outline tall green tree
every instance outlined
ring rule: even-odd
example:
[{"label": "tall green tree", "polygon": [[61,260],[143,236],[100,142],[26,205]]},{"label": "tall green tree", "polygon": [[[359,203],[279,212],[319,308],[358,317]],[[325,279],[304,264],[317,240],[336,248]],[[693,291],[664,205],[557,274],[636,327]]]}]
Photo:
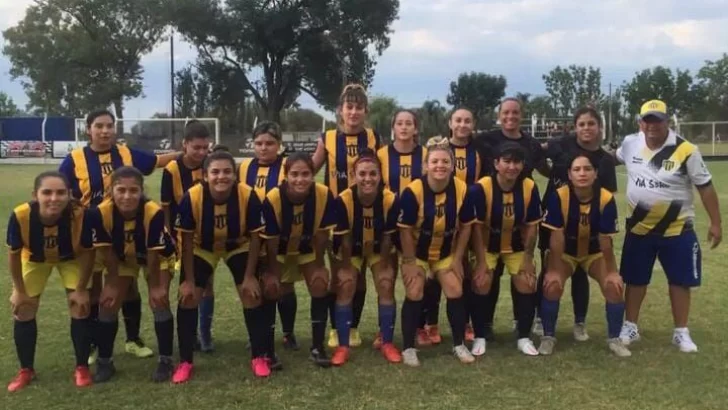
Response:
[{"label": "tall green tree", "polygon": [[4,92],[0,91],[0,117],[10,117],[19,115],[20,111],[17,106],[14,102],[13,99]]},{"label": "tall green tree", "polygon": [[546,95],[536,95],[528,100],[523,106],[523,118],[530,118],[533,114],[537,115],[539,119],[545,116],[548,118],[552,118],[558,116],[558,112],[553,106],[551,98]]},{"label": "tall green tree", "polygon": [[279,120],[280,112],[291,105],[303,91],[327,108],[333,110],[343,82],[354,81],[369,85],[374,73],[375,58],[389,46],[390,26],[398,14],[399,0],[301,0],[279,1],[247,0],[167,0],[172,14],[171,21],[187,40],[197,48],[202,58],[208,61],[223,64],[238,74],[243,89],[251,95],[268,119]]},{"label": "tall green tree", "polygon": [[571,116],[575,110],[582,106],[589,105],[597,106],[604,97],[601,91],[601,69],[590,66],[583,66],[571,65],[564,68],[557,66],[548,73],[542,76],[545,84],[546,90],[556,111],[559,116]]},{"label": "tall green tree", "polygon": [[698,98],[698,90],[694,85],[692,75],[686,70],[675,69],[674,71],[667,67],[658,66],[651,69],[646,69],[636,73],[630,81],[623,84],[622,88],[627,111],[634,115],[638,113],[641,106],[644,102],[654,99],[664,100],[671,112],[681,115],[692,112]]},{"label": "tall green tree", "polygon": [[445,135],[447,126],[446,121],[447,116],[446,109],[438,100],[428,100],[423,103],[421,107],[412,110],[418,114],[419,125],[418,123],[418,132],[420,143],[425,143],[428,138],[439,135]]},{"label": "tall green tree", "polygon": [[724,53],[721,58],[714,61],[706,61],[704,66],[700,69],[696,77],[698,81],[698,86],[702,103],[698,110],[693,113],[697,120],[724,120],[728,119],[728,54]]},{"label": "tall green tree", "polygon": [[35,0],[35,4],[28,7],[24,20],[2,33],[7,42],[3,50],[12,63],[11,75],[22,80],[30,101],[30,106],[40,111],[76,115],[84,111],[113,104],[117,115],[123,116],[124,101],[142,95],[142,68],[140,62],[141,57],[150,52],[162,38],[166,25],[162,0]]},{"label": "tall green tree", "polygon": [[317,132],[321,131],[324,120],[322,116],[311,109],[297,108],[291,108],[283,111],[281,117],[281,123],[282,129],[292,132]]},{"label": "tall green tree", "polygon": [[479,128],[486,128],[488,124],[492,122],[493,111],[505,94],[505,89],[507,85],[506,78],[500,75],[492,75],[480,72],[461,73],[457,80],[450,83],[450,92],[447,97],[447,103],[455,107],[462,106],[472,109],[477,119],[477,124]]},{"label": "tall green tree", "polygon": [[393,98],[385,96],[376,96],[370,100],[369,105],[368,122],[370,127],[378,132],[383,138],[388,139],[391,137],[391,123],[393,115],[399,108],[397,101]]}]

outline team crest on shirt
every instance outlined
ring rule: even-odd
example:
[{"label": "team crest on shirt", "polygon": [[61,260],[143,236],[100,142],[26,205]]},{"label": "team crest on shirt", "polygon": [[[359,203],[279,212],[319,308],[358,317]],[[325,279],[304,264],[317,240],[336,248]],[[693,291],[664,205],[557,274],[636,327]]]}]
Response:
[{"label": "team crest on shirt", "polygon": [[589,214],[587,213],[580,213],[579,222],[580,224],[585,226],[588,225],[589,225]]},{"label": "team crest on shirt", "polygon": [[368,216],[365,216],[363,219],[363,224],[365,229],[372,229],[373,227],[373,218]]},{"label": "team crest on shirt", "polygon": [[467,159],[465,158],[456,158],[455,161],[455,165],[457,169],[462,170],[466,169],[467,165]]},{"label": "team crest on shirt", "polygon": [[504,216],[508,217],[509,218],[513,217],[514,213],[514,208],[513,203],[507,203],[503,204],[503,210]]},{"label": "team crest on shirt", "polygon": [[135,230],[128,230],[124,232],[125,240],[126,243],[132,243],[134,242],[134,238]]},{"label": "team crest on shirt", "polygon": [[303,220],[303,216],[304,214],[303,212],[299,212],[293,216],[293,224],[302,224]]},{"label": "team crest on shirt", "polygon": [[356,157],[358,154],[358,146],[356,145],[347,145],[347,153],[349,157]]},{"label": "team crest on shirt", "polygon": [[411,175],[411,168],[413,168],[409,165],[401,165],[400,168],[400,176],[405,178],[409,178]]},{"label": "team crest on shirt", "polygon": [[222,229],[226,227],[227,225],[227,216],[226,214],[224,215],[215,215],[215,228],[218,229]]},{"label": "team crest on shirt", "polygon": [[444,216],[445,212],[445,204],[441,204],[436,206],[436,210],[435,211],[436,217],[441,218]]},{"label": "team crest on shirt", "polygon": [[111,174],[114,170],[113,168],[113,164],[110,162],[104,162],[99,164],[103,175],[107,175]]},{"label": "team crest on shirt", "polygon": [[51,236],[45,236],[44,239],[44,244],[46,249],[51,249],[57,247],[58,243],[58,237],[54,235],[49,235]]},{"label": "team crest on shirt", "polygon": [[666,170],[667,171],[671,171],[675,168],[676,164],[676,162],[671,160],[663,160],[662,164],[662,168]]},{"label": "team crest on shirt", "polygon": [[256,188],[264,188],[266,184],[267,180],[267,176],[257,176],[256,181]]}]

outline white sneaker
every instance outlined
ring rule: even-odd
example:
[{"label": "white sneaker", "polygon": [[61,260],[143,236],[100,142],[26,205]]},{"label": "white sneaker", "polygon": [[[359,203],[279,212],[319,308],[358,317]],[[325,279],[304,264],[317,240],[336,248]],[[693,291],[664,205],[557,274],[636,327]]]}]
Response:
[{"label": "white sneaker", "polygon": [[406,365],[412,367],[420,367],[420,362],[418,358],[417,351],[415,348],[409,348],[402,351],[403,363]]},{"label": "white sneaker", "polygon": [[486,347],[487,343],[485,338],[475,338],[471,349],[471,354],[474,356],[481,356],[485,354],[486,352]]},{"label": "white sneaker", "polygon": [[555,346],[557,341],[555,337],[549,336],[543,336],[541,339],[540,345],[538,349],[539,354],[544,355],[551,355]]},{"label": "white sneaker", "polygon": [[625,346],[629,346],[631,343],[639,341],[641,338],[638,328],[636,324],[628,321],[625,321],[620,332],[620,336],[619,337]]},{"label": "white sneaker", "polygon": [[464,344],[454,347],[453,350],[454,355],[459,359],[461,363],[466,364],[472,363],[475,361],[475,357],[471,353]]},{"label": "white sneaker", "polygon": [[630,350],[625,346],[621,339],[617,337],[618,338],[614,338],[608,339],[608,347],[616,356],[621,357],[629,357],[632,355]]},{"label": "white sneaker", "polygon": [[676,329],[674,332],[672,341],[674,345],[678,347],[681,352],[688,353],[693,353],[698,352],[698,348],[696,344],[692,340],[689,333],[688,329],[685,328],[681,330]]},{"label": "white sneaker", "polygon": [[522,338],[517,340],[517,347],[519,351],[528,356],[538,356],[539,352],[536,348],[533,342],[528,338]]},{"label": "white sneaker", "polygon": [[587,332],[585,323],[581,322],[583,323],[575,323],[573,329],[573,336],[576,341],[580,342],[584,342],[589,340],[589,336]]},{"label": "white sneaker", "polygon": [[532,329],[532,333],[535,335],[540,337],[544,335],[543,328],[543,326],[541,318],[537,317],[536,316]]}]

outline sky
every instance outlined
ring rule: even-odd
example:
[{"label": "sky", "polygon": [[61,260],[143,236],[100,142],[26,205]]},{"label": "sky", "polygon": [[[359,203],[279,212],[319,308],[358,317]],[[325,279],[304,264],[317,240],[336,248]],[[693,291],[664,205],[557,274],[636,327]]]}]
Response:
[{"label": "sky", "polygon": [[[566,66],[571,64],[590,65],[601,68],[603,92],[607,93],[610,82],[614,87],[631,78],[636,71],[660,65],[697,71],[706,60],[715,60],[728,51],[728,0],[664,0],[660,1],[630,0],[504,0],[400,0],[399,19],[393,24],[390,47],[378,58],[374,80],[369,89],[370,95],[393,96],[402,106],[413,107],[428,99],[439,99],[443,104],[451,82],[462,72],[478,71],[505,76],[508,83],[507,96],[523,91],[535,95],[545,93],[542,75],[557,65]],[[169,69],[170,61],[169,43],[165,43],[143,58],[144,76],[144,96],[126,102],[125,117],[145,118],[157,112],[168,112],[170,105]],[[33,0],[0,0],[0,31],[12,26],[23,18],[25,9]],[[10,62],[0,55],[0,89],[8,93],[20,107],[28,101],[18,80],[13,81],[8,74]],[[181,68],[196,58],[195,50],[178,38],[175,47],[175,67]],[[324,112],[309,96],[302,96],[299,102],[305,107]]]}]

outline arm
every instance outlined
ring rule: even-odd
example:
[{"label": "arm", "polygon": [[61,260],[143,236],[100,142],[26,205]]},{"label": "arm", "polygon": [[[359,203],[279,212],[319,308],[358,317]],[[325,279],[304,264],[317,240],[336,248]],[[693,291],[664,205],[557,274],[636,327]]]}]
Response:
[{"label": "arm", "polygon": [[720,212],[719,201],[717,193],[713,184],[696,188],[699,194],[702,202],[709,217],[711,226],[720,226],[722,223]]},{"label": "arm", "polygon": [[171,153],[157,155],[156,166],[158,168],[163,168],[173,160],[177,158],[181,153],[182,152],[173,152]]},{"label": "arm", "polygon": [[456,245],[454,255],[455,261],[462,261],[466,251],[467,251],[471,236],[472,229],[471,224],[465,224],[461,225],[456,239]]},{"label": "arm", "polygon": [[710,223],[708,239],[711,243],[711,248],[716,248],[722,239],[722,223],[720,211],[718,195],[712,182],[712,176],[704,162],[701,154],[696,146],[694,151],[686,161],[687,173],[693,185],[695,185],[701,198],[701,200],[710,219]]},{"label": "arm", "polygon": [[256,270],[258,263],[258,257],[260,252],[261,246],[261,240],[260,236],[258,232],[251,232],[250,237],[249,252],[245,270],[245,278],[255,278]]},{"label": "arm", "polygon": [[399,227],[400,240],[402,249],[402,263],[405,264],[414,262],[416,258],[414,236],[412,232],[412,228]]},{"label": "arm", "polygon": [[171,232],[174,225],[173,221],[171,221],[171,213],[169,205],[165,204],[162,204],[161,206],[164,213],[165,227]]},{"label": "arm", "polygon": [[537,224],[525,224],[521,229],[524,245],[524,263],[528,263],[532,264],[533,262],[535,248],[537,237]]},{"label": "arm", "polygon": [[385,267],[389,266],[390,259],[390,255],[392,254],[393,243],[391,234],[385,234],[382,240],[380,245],[381,253],[380,252],[381,258],[381,264]]},{"label": "arm", "polygon": [[607,272],[610,273],[618,271],[616,259],[613,248],[613,244],[612,237],[609,235],[600,234],[599,239],[600,249],[603,255],[606,266]]},{"label": "arm", "polygon": [[318,141],[317,147],[314,153],[312,158],[314,165],[315,172],[318,173],[323,166],[325,162],[326,156],[326,149],[324,141],[325,132]]},{"label": "arm", "polygon": [[328,242],[330,230],[323,230],[315,233],[314,238],[314,249],[316,257],[317,262],[322,265],[325,265],[324,256],[327,242]]},{"label": "arm", "polygon": [[486,260],[485,255],[486,251],[484,243],[483,232],[483,226],[479,224],[476,224],[471,234],[472,247],[476,258],[476,264],[480,266],[486,266]]},{"label": "arm", "polygon": [[159,250],[147,250],[147,274],[149,283],[156,286],[159,282],[161,260]]},{"label": "arm", "polygon": [[24,284],[22,273],[22,266],[21,253],[18,251],[9,250],[8,259],[9,265],[9,269],[11,276],[13,287],[17,292],[22,294],[26,294],[26,290]]},{"label": "arm", "polygon": [[268,262],[270,267],[277,267],[279,263],[277,259],[279,243],[279,237],[270,237],[266,238],[266,246],[268,258]]},{"label": "arm", "polygon": [[189,232],[183,231],[181,234],[181,250],[184,276],[184,280],[190,283],[194,283],[194,232]]}]

